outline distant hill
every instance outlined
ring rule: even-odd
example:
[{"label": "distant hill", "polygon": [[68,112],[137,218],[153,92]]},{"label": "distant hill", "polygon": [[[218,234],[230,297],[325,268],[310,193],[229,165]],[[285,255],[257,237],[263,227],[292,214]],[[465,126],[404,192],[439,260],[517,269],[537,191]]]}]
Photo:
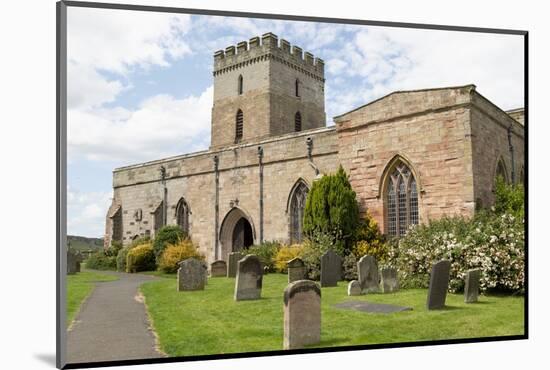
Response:
[{"label": "distant hill", "polygon": [[68,235],[67,237],[68,243],[70,247],[79,250],[97,250],[103,248],[103,238],[92,238],[77,236]]}]

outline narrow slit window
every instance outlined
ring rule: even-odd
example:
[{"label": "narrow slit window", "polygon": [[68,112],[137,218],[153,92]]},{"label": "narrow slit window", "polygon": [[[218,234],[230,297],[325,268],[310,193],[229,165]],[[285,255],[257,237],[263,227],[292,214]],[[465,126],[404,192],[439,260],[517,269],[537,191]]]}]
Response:
[{"label": "narrow slit window", "polygon": [[299,79],[296,79],[295,82],[295,95],[296,97],[300,97],[300,83]]},{"label": "narrow slit window", "polygon": [[295,130],[296,132],[300,132],[302,129],[302,121],[300,112],[297,112],[295,115]]},{"label": "narrow slit window", "polygon": [[243,76],[241,75],[239,75],[238,80],[238,95],[242,95],[243,93]]},{"label": "narrow slit window", "polygon": [[236,128],[235,139],[235,143],[237,143],[241,141],[243,137],[243,114],[242,110],[239,109],[236,116]]}]

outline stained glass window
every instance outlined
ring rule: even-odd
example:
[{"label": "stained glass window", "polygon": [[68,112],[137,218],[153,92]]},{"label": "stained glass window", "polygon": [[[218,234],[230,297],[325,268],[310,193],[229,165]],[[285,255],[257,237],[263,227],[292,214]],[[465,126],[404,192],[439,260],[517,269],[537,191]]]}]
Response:
[{"label": "stained glass window", "polygon": [[408,167],[403,162],[399,161],[393,168],[390,173],[387,183],[385,200],[386,214],[386,226],[387,234],[391,236],[401,236],[405,235],[410,225],[414,225],[419,223],[418,199],[417,186],[416,180]]}]

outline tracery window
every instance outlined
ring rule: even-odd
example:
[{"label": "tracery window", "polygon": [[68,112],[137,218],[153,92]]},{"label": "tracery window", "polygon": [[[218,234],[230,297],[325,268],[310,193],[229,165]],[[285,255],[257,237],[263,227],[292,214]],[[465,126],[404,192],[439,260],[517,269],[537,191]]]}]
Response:
[{"label": "tracery window", "polygon": [[297,112],[295,115],[295,130],[296,132],[300,132],[302,129],[302,121],[300,112]]},{"label": "tracery window", "polygon": [[299,181],[299,182],[294,188],[293,192],[291,196],[290,207],[290,235],[291,243],[301,243],[303,239],[303,222],[304,212],[306,201],[307,195],[309,190],[307,186],[303,181]]},{"label": "tracery window", "polygon": [[184,198],[181,198],[178,203],[176,207],[176,221],[178,226],[182,229],[184,233],[189,234],[189,208]]},{"label": "tracery window", "polygon": [[406,234],[409,226],[419,224],[419,219],[418,202],[417,183],[411,171],[405,163],[399,161],[392,169],[388,177],[385,193],[386,221],[386,226],[387,234],[391,236],[402,236]]},{"label": "tracery window", "polygon": [[239,109],[236,116],[236,128],[235,139],[235,143],[237,143],[241,141],[243,137],[243,121],[244,121],[243,117],[243,113],[241,109]]}]

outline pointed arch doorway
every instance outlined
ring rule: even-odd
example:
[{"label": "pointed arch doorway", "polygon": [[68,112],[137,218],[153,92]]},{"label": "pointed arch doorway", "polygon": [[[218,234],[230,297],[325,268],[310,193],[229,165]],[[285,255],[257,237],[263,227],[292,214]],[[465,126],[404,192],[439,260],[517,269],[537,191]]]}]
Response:
[{"label": "pointed arch doorway", "polygon": [[254,244],[256,237],[254,226],[251,217],[242,209],[238,207],[233,207],[226,215],[223,220],[221,225],[219,238],[221,246],[221,258],[227,261],[229,253],[239,251],[248,247]]}]

